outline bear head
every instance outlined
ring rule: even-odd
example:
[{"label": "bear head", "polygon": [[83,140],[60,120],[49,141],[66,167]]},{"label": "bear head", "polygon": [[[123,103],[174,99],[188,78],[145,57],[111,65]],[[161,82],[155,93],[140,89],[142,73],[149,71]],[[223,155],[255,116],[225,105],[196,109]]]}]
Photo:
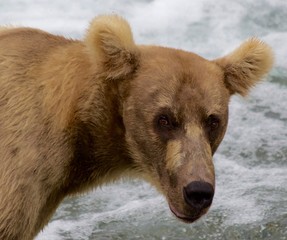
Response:
[{"label": "bear head", "polygon": [[228,120],[228,106],[230,98],[233,94],[247,95],[251,87],[255,85],[272,67],[273,57],[270,47],[256,38],[249,39],[231,53],[223,57],[213,60],[207,60],[193,53],[180,50],[156,46],[135,45],[129,25],[124,19],[118,16],[101,16],[94,19],[87,34],[85,42],[93,60],[104,79],[117,87],[117,92],[121,100],[120,109],[124,125],[125,139],[130,154],[133,160],[133,169],[156,187],[166,198],[171,210],[177,217],[186,222],[192,222],[207,212],[212,202],[215,186],[215,175],[213,161],[213,155],[221,142],[226,131]]}]

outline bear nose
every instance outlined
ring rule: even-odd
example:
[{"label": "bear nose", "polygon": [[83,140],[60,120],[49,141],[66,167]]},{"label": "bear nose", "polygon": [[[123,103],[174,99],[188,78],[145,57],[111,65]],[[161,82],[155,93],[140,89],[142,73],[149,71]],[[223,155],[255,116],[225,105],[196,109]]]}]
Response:
[{"label": "bear nose", "polygon": [[183,188],[183,193],[185,201],[189,206],[198,210],[201,210],[210,206],[212,202],[214,194],[214,190],[213,186],[209,183],[201,181],[193,181]]}]

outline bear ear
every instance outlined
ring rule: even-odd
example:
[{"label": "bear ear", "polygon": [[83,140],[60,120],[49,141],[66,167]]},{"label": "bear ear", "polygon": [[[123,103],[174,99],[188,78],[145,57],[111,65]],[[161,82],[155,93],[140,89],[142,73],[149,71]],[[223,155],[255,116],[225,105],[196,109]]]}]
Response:
[{"label": "bear ear", "polygon": [[95,18],[91,23],[86,35],[85,42],[91,55],[93,61],[100,67],[100,71],[104,73],[107,78],[122,78],[134,73],[138,65],[139,57],[139,51],[133,40],[132,32],[129,25],[126,20],[119,16],[115,15],[104,15]]},{"label": "bear ear", "polygon": [[262,77],[269,72],[272,67],[273,63],[273,54],[271,49],[268,45],[261,41],[255,38],[251,38],[245,42],[231,53],[224,57],[215,60],[215,62],[223,68],[225,77],[224,81],[231,94],[239,93],[243,96],[247,95],[251,87],[261,80]]}]

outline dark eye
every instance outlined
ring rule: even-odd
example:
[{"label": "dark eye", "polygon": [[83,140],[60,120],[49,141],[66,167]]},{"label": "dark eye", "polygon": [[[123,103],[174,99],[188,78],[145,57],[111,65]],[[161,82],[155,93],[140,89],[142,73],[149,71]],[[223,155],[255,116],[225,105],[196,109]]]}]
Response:
[{"label": "dark eye", "polygon": [[210,115],[207,120],[207,127],[210,128],[208,129],[212,131],[218,129],[218,128],[220,125],[220,120],[217,116],[213,115]]},{"label": "dark eye", "polygon": [[162,108],[159,114],[155,115],[153,119],[153,123],[154,131],[157,135],[159,137],[165,142],[176,137],[178,135],[180,128],[181,130],[179,123],[176,118],[174,113],[168,108]]},{"label": "dark eye", "polygon": [[160,115],[158,119],[158,125],[161,127],[170,127],[171,124],[170,123],[169,117],[166,115]]}]

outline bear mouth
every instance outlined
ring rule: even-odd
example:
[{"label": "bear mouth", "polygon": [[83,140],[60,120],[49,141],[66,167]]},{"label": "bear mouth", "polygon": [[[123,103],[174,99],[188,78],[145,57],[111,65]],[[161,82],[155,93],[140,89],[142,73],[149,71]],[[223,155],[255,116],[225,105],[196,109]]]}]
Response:
[{"label": "bear mouth", "polygon": [[179,211],[170,204],[169,203],[169,207],[171,211],[177,218],[186,223],[192,223],[197,220],[201,217],[201,214],[190,216],[180,213]]}]

